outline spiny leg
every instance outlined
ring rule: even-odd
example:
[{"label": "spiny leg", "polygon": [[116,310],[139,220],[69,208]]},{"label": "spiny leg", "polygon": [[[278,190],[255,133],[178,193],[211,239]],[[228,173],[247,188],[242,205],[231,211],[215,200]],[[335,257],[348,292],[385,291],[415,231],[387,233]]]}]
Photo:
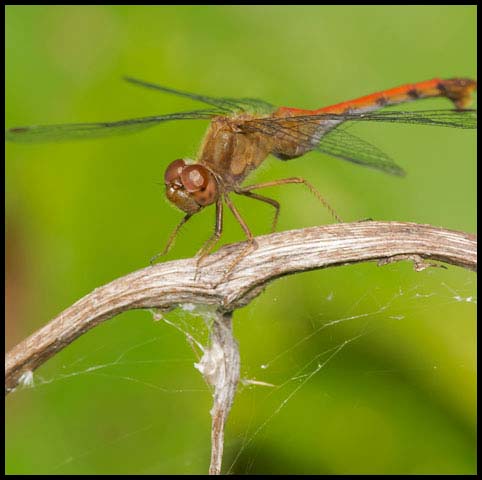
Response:
[{"label": "spiny leg", "polygon": [[[201,263],[204,258],[212,251],[219,239],[222,233],[223,223],[223,208],[222,199],[223,198],[219,197],[216,202],[216,211],[215,230],[213,234],[204,244],[201,249],[197,252],[196,256],[198,257],[196,264],[197,271]],[[195,279],[198,277],[196,272]]]},{"label": "spiny leg", "polygon": [[158,258],[163,256],[168,253],[173,243],[176,236],[180,229],[192,216],[192,214],[187,213],[183,218],[180,223],[179,223],[171,234],[166,245],[162,251],[154,256],[150,259],[150,264],[153,265],[153,264]]},{"label": "spiny leg", "polygon": [[232,212],[239,224],[240,224],[248,239],[248,244],[235,259],[228,268],[225,272],[224,278],[228,277],[236,265],[251,251],[255,250],[258,246],[256,242],[252,233],[244,220],[236,208],[227,194],[225,194],[224,197],[226,203]]},{"label": "spiny leg", "polygon": [[275,200],[268,197],[263,196],[259,194],[244,190],[244,188],[239,189],[234,191],[235,193],[249,197],[269,204],[273,206],[276,211],[272,223],[272,227],[271,231],[274,232],[276,228],[277,223],[280,211],[280,203]]},{"label": "spiny leg", "polygon": [[335,211],[329,204],[315,187],[311,183],[304,179],[300,177],[294,177],[290,178],[282,179],[243,187],[243,191],[246,192],[253,190],[286,184],[304,184],[328,210],[336,221],[342,223],[343,221]]}]

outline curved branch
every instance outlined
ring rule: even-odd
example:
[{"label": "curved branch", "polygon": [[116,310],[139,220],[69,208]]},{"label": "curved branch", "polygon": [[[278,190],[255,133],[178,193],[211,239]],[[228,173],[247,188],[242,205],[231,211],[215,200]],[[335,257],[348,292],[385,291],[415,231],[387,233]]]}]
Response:
[{"label": "curved branch", "polygon": [[6,393],[13,390],[21,380],[26,380],[36,368],[88,330],[102,322],[126,310],[154,308],[168,310],[184,303],[207,304],[215,305],[220,312],[230,312],[245,305],[258,295],[269,282],[279,277],[298,272],[366,261],[395,261],[403,259],[414,259],[418,270],[422,267],[422,258],[437,260],[476,271],[476,235],[420,224],[396,222],[364,222],[335,224],[289,231],[257,237],[258,248],[240,261],[226,279],[224,273],[238,256],[240,244],[227,245],[205,259],[195,281],[196,267],[196,258],[172,261],[139,270],[98,288],[75,303],[46,325],[13,348],[6,356],[5,383]]}]

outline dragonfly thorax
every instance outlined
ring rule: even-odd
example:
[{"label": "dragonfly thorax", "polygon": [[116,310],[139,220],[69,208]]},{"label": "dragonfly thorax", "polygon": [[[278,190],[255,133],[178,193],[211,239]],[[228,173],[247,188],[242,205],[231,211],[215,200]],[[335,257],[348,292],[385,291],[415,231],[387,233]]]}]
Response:
[{"label": "dragonfly thorax", "polygon": [[165,173],[166,196],[171,202],[183,211],[187,213],[194,214],[204,207],[213,203],[218,199],[218,185],[215,177],[205,166],[197,164],[188,164],[184,159],[177,159],[168,166]]},{"label": "dragonfly thorax", "polygon": [[198,163],[205,166],[218,177],[222,179],[223,189],[227,191],[235,190],[253,170],[257,168],[269,154],[275,140],[274,136],[256,130],[250,131],[246,124],[250,122],[245,118],[247,114],[231,117],[220,116],[213,119],[206,133],[197,158]]}]

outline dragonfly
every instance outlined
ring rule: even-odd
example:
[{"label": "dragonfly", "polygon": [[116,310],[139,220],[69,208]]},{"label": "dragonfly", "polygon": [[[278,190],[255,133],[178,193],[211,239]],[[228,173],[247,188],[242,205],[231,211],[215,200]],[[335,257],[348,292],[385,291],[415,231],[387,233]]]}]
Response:
[{"label": "dragonfly", "polygon": [[[227,205],[242,228],[247,238],[246,246],[230,266],[228,272],[250,251],[257,247],[254,236],[231,199],[231,194],[242,195],[271,205],[275,210],[272,227],[275,231],[280,211],[280,202],[255,191],[283,184],[304,184],[331,213],[335,220],[342,221],[334,210],[313,185],[304,178],[294,177],[243,186],[244,179],[270,155],[284,161],[297,158],[311,151],[316,151],[396,176],[402,176],[406,173],[391,158],[378,148],[340,127],[355,122],[380,122],[425,125],[470,129],[476,128],[477,110],[468,108],[478,82],[468,78],[435,79],[404,85],[326,107],[313,110],[287,107],[277,107],[263,100],[251,98],[214,97],[182,91],[129,77],[123,77],[130,84],[191,99],[209,105],[205,109],[107,122],[14,127],[6,130],[6,141],[26,143],[89,139],[138,132],[169,121],[186,120],[206,120],[210,122],[195,161],[185,158],[176,159],[166,167],[164,178],[167,199],[186,214],[170,235],[165,248],[151,259],[151,264],[169,251],[180,229],[192,216],[210,205],[215,205],[215,221],[214,232],[197,254],[198,264],[214,249],[221,236],[223,228],[223,204]],[[379,111],[386,107],[432,97],[445,97],[453,103],[453,109],[410,111]]]}]

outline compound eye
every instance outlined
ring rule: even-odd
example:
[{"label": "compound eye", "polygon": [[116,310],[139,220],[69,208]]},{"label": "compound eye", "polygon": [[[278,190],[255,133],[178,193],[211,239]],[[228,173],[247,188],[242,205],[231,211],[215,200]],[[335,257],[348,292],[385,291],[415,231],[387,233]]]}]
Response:
[{"label": "compound eye", "polygon": [[210,174],[208,170],[204,167],[200,165],[190,165],[182,169],[181,176],[181,180],[187,192],[196,192],[205,189],[208,183],[210,178]]},{"label": "compound eye", "polygon": [[214,176],[210,174],[207,184],[205,188],[199,191],[190,193],[194,199],[198,204],[202,206],[206,206],[214,203],[218,197],[218,189],[216,180]]},{"label": "compound eye", "polygon": [[166,169],[164,178],[166,186],[170,184],[177,179],[179,179],[183,170],[186,165],[185,161],[181,159],[177,159],[170,164]]}]

